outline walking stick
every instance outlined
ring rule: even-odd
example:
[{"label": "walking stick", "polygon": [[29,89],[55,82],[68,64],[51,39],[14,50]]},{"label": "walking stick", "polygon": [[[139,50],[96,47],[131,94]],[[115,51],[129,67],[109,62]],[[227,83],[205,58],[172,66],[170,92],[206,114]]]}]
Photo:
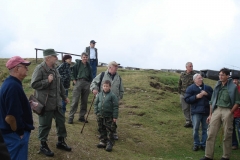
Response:
[{"label": "walking stick", "polygon": [[82,133],[84,128],[89,114],[94,101],[96,96],[94,95],[93,99],[91,103],[91,105],[86,118],[84,122],[84,124],[82,128],[81,133]]}]

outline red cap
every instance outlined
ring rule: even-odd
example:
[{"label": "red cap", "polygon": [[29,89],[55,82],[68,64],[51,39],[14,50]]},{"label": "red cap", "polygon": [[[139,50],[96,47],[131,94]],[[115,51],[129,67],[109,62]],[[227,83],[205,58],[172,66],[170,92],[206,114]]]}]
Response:
[{"label": "red cap", "polygon": [[6,66],[9,70],[15,67],[19,64],[22,64],[28,66],[32,63],[28,61],[27,61],[22,58],[18,56],[15,56],[11,58],[7,61]]}]

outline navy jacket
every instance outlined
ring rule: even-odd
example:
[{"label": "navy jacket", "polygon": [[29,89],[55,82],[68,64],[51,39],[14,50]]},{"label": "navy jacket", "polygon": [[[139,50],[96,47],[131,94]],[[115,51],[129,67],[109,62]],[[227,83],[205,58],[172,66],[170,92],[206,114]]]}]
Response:
[{"label": "navy jacket", "polygon": [[[211,99],[212,94],[213,90],[210,86],[203,84],[199,87],[195,84],[193,84],[188,87],[187,86],[186,92],[184,98],[186,102],[187,103],[191,105],[191,114],[200,114],[209,115],[210,107],[209,102]],[[203,98],[197,99],[196,97],[197,93],[198,95],[202,90],[206,91],[209,94],[206,96],[201,97]]]}]

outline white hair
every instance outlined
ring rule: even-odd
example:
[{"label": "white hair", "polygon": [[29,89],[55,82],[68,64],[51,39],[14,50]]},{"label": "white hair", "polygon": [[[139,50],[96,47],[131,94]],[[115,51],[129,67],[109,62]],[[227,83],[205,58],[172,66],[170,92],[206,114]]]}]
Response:
[{"label": "white hair", "polygon": [[193,75],[193,82],[196,78],[196,77],[200,75],[201,77],[201,74],[197,73]]},{"label": "white hair", "polygon": [[119,66],[117,65],[119,64],[114,61],[110,62],[109,61],[108,68],[110,68],[112,66]]},{"label": "white hair", "polygon": [[49,56],[44,56],[44,60],[45,62],[47,58],[53,56],[51,55],[47,55]]},{"label": "white hair", "polygon": [[187,62],[186,65],[186,67],[191,64],[193,63],[191,62]]}]

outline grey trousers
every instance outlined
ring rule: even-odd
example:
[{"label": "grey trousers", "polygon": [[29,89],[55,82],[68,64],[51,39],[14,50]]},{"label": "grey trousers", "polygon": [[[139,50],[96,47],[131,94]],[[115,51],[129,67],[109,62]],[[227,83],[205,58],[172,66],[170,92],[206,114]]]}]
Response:
[{"label": "grey trousers", "polygon": [[74,115],[76,112],[78,108],[79,99],[81,98],[80,110],[79,119],[83,119],[85,115],[87,112],[87,106],[88,98],[90,91],[90,82],[83,80],[77,80],[75,85],[73,89],[73,92],[71,108],[69,115],[69,119],[72,120],[74,119]]},{"label": "grey trousers", "polygon": [[180,99],[182,107],[182,110],[187,124],[188,123],[192,123],[191,120],[191,115],[190,104],[186,103],[184,99],[184,95],[180,94]]},{"label": "grey trousers", "polygon": [[47,138],[51,128],[52,124],[52,120],[54,117],[56,124],[57,132],[57,136],[59,137],[63,137],[65,138],[67,136],[65,124],[65,117],[62,112],[60,107],[58,110],[52,111],[46,111],[43,115],[39,116],[39,133],[38,137],[40,141],[47,141]]}]

